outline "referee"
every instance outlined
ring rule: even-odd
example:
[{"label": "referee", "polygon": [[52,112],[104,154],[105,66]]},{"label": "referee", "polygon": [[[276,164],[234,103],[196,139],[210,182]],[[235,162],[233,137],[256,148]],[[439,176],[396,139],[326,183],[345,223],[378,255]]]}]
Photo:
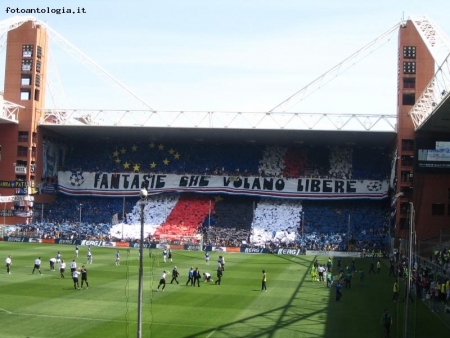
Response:
[{"label": "referee", "polygon": [[83,283],[86,283],[86,288],[89,289],[89,285],[87,275],[87,270],[84,265],[82,265],[81,270],[81,289],[83,289]]}]

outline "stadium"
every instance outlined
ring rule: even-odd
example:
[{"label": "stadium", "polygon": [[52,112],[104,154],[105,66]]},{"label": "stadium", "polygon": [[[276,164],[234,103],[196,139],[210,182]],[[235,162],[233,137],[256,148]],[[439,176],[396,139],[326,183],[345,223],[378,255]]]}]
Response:
[{"label": "stadium", "polygon": [[[393,315],[395,336],[438,336],[449,330],[448,295],[450,191],[450,136],[448,128],[450,78],[448,63],[450,40],[427,17],[412,17],[387,31],[398,33],[398,74],[397,115],[348,115],[314,114],[284,111],[293,96],[268,112],[169,112],[152,110],[111,110],[46,109],[47,86],[50,81],[49,38],[62,38],[48,24],[33,17],[14,17],[0,23],[1,49],[6,48],[5,82],[0,111],[0,186],[2,251],[26,265],[40,255],[47,260],[59,252],[71,262],[75,245],[81,248],[80,264],[88,247],[94,254],[94,265],[88,265],[92,285],[104,284],[97,293],[84,300],[96,302],[86,315],[77,316],[57,304],[62,296],[68,306],[85,311],[86,303],[73,295],[71,282],[61,289],[60,275],[28,284],[13,269],[9,280],[2,279],[0,320],[9,337],[30,336],[39,321],[50,322],[55,331],[42,329],[37,336],[76,337],[83,335],[121,337],[143,333],[148,336],[165,337],[183,332],[182,337],[341,337],[332,328],[348,327],[347,337],[360,336],[360,328],[370,327],[376,337],[382,328],[368,320],[379,316],[387,298]],[[215,275],[217,257],[226,257],[227,267],[219,294],[205,281],[206,293],[186,292],[169,284],[164,295],[156,294],[162,270],[172,272],[173,263],[183,270],[179,282],[184,285],[185,271],[195,264]],[[314,261],[324,264],[329,258],[333,267],[350,267],[357,260],[353,278],[373,291],[354,290],[349,308],[339,314],[332,290],[309,276]],[[392,277],[387,275],[391,259],[396,265],[394,276],[399,278],[405,301],[391,306]],[[372,284],[357,273],[372,262],[381,262],[385,275]],[[261,271],[268,270],[268,286],[276,288],[268,302],[259,293]],[[87,327],[66,331],[59,320],[84,322]],[[55,295],[44,300],[35,299],[29,293],[45,294],[49,283]],[[195,318],[207,303],[211,321]],[[350,63],[370,51],[371,43],[350,57]],[[316,302],[337,310],[326,317]],[[303,294],[300,299],[283,294],[286,289]],[[120,273],[112,257],[121,251]],[[162,251],[170,249],[175,259],[169,263]],[[343,276],[336,269],[332,274],[336,285]],[[426,297],[430,289],[436,289],[444,295]],[[377,288],[384,288],[388,296],[381,300]],[[211,266],[204,260],[204,252],[211,252]],[[141,292],[136,312],[135,291]],[[26,318],[29,328],[21,327],[21,320]],[[311,84],[326,80],[327,73]],[[294,95],[296,100],[305,92],[301,90]],[[358,327],[350,322],[360,317]],[[367,304],[375,304],[373,314]],[[115,78],[101,70],[113,82]]]}]

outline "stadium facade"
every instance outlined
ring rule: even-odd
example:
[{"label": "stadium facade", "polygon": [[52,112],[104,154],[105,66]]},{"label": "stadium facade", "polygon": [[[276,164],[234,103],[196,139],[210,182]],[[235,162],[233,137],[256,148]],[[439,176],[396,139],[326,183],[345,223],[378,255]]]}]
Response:
[{"label": "stadium facade", "polygon": [[[415,209],[415,226],[419,238],[427,238],[448,227],[450,212],[450,165],[450,160],[442,160],[439,150],[449,148],[450,136],[442,127],[449,109],[444,102],[439,105],[441,120],[426,121],[419,126],[414,125],[410,112],[435,75],[435,59],[416,22],[408,20],[398,27],[398,101],[396,122],[391,130],[345,130],[339,126],[330,130],[295,124],[301,115],[283,116],[280,128],[254,125],[248,128],[233,127],[232,123],[219,127],[199,127],[197,121],[189,127],[183,123],[159,124],[151,119],[159,114],[154,111],[141,113],[145,121],[138,126],[120,125],[120,118],[106,125],[96,122],[95,114],[78,115],[69,111],[50,111],[45,109],[49,39],[46,29],[39,22],[30,20],[11,27],[7,34],[7,43],[2,114],[0,120],[0,193],[3,197],[0,223],[11,224],[24,223],[40,212],[36,204],[43,206],[53,202],[57,191],[70,195],[109,196],[138,196],[143,181],[155,194],[170,191],[182,192],[225,193],[315,200],[326,199],[389,199],[392,204],[392,220],[396,237],[407,238],[410,227],[410,205]],[[64,169],[69,144],[78,143],[88,145],[114,140],[125,143],[130,140],[146,142],[149,134],[156,145],[162,141],[196,145],[209,144],[225,144],[238,150],[241,145],[254,146],[260,144],[321,147],[337,146],[370,149],[374,158],[387,152],[392,157],[390,177],[382,179],[358,178],[315,177],[312,173],[305,176],[264,178],[233,172],[212,179],[209,173],[186,172],[153,174],[141,164],[121,171],[122,166],[77,171]],[[209,112],[205,116],[191,115],[191,120],[201,121],[214,118]],[[175,118],[167,114],[174,121],[187,114],[178,114]],[[238,113],[236,120],[245,114]]]}]

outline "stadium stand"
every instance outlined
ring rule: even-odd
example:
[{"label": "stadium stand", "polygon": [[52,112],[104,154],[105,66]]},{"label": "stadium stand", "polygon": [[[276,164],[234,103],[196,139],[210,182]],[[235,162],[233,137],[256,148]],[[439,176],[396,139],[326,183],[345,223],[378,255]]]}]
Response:
[{"label": "stadium stand", "polygon": [[272,199],[262,199],[256,206],[252,227],[252,232],[250,240],[252,244],[259,246],[264,246],[268,244],[271,246],[286,246],[288,247],[295,246],[301,219],[302,209],[301,201],[295,201]]},{"label": "stadium stand", "polygon": [[[231,175],[236,173],[243,174],[258,174],[258,163],[264,148],[260,146],[247,145],[240,147],[233,145],[219,144],[221,145],[187,144],[180,143],[174,144],[161,144],[137,142],[109,142],[104,144],[74,144],[69,147],[67,160],[61,170],[97,172],[127,172],[134,171],[132,164],[140,164],[139,172],[146,172],[184,174],[209,174],[216,175],[226,173]],[[129,168],[123,165],[129,163]],[[157,164],[152,167],[150,163]]]},{"label": "stadium stand", "polygon": [[208,196],[200,195],[197,196],[183,193],[169,215],[165,222],[158,227],[153,235],[155,239],[165,238],[167,240],[173,240],[178,239],[181,237],[185,237],[194,236],[200,230],[202,221],[210,211],[211,207],[211,201]]},{"label": "stadium stand", "polygon": [[388,214],[389,207],[385,201],[374,201],[356,200],[351,202],[345,201],[308,201],[303,201],[303,209],[305,217],[304,232],[306,241],[305,246],[312,249],[319,250],[331,249],[336,250],[346,250],[349,244],[351,251],[378,250],[387,244],[388,238],[389,223]]},{"label": "stadium stand", "polygon": [[253,210],[256,203],[257,199],[249,197],[241,196],[234,197],[234,196],[223,195],[214,197],[214,208],[211,213],[204,220],[202,224],[202,230],[206,238],[205,243],[209,245],[222,246],[238,246],[249,243],[249,239],[253,216]]},{"label": "stadium stand", "polygon": [[[149,197],[144,208],[146,233],[154,238],[165,237],[188,236],[203,232],[206,244],[225,246],[253,245],[258,246],[301,246],[308,249],[365,250],[380,248],[387,242],[389,206],[384,201],[362,200],[321,201],[317,200],[291,200],[250,196],[224,195],[178,194],[173,193]],[[277,177],[291,178],[306,177],[369,179],[386,179],[390,171],[390,156],[382,149],[353,146],[349,147],[293,145],[289,146],[242,144],[203,144],[124,142],[111,141],[100,144],[71,144],[66,147],[66,156],[61,170],[96,172],[125,172],[136,171],[136,163],[140,172],[215,175]],[[139,237],[140,207],[137,198],[124,198],[78,196],[72,197],[58,193],[55,203],[44,208],[43,214],[35,217],[35,223],[17,228],[31,230],[39,229],[39,236],[63,236],[67,237],[131,239]],[[81,203],[83,221],[79,224],[80,215],[79,208]],[[113,215],[118,216],[118,224],[113,224]],[[123,220],[123,210],[127,214]]]}]

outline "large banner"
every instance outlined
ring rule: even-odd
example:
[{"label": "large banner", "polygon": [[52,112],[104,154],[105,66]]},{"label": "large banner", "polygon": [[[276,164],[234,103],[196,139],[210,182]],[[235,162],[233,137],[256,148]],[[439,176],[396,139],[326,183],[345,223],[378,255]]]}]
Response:
[{"label": "large banner", "polygon": [[56,184],[52,182],[42,182],[39,189],[40,193],[45,194],[54,194],[57,190],[57,184]]},{"label": "large banner", "polygon": [[26,218],[33,217],[33,211],[31,210],[26,211],[24,210],[14,210],[14,216],[19,217]]},{"label": "large banner", "polygon": [[278,248],[273,252],[279,255],[291,255],[293,256],[302,255],[303,253],[302,249],[292,249],[282,248]]},{"label": "large banner", "polygon": [[80,245],[85,246],[102,246],[111,247],[115,247],[115,242],[108,241],[92,240],[81,240]]},{"label": "large banner", "polygon": [[6,242],[18,242],[35,243],[40,243],[43,241],[39,238],[35,238],[21,237],[5,237],[2,239]]},{"label": "large banner", "polygon": [[13,189],[20,188],[28,188],[28,182],[26,181],[6,181],[0,180],[0,187],[3,188],[15,188]]},{"label": "large banner", "polygon": [[[143,244],[143,248],[146,249],[155,249],[157,245],[154,243],[144,242]],[[129,247],[134,248],[135,248],[139,249],[140,245],[140,243],[134,242],[127,242],[129,243]]]},{"label": "large banner", "polygon": [[113,196],[139,196],[140,190],[145,187],[149,194],[158,194],[166,192],[188,192],[211,193],[222,193],[284,198],[297,198],[306,199],[313,198],[332,199],[336,198],[343,199],[381,199],[388,196],[389,181],[353,180],[317,178],[300,178],[296,179],[252,177],[215,176],[189,175],[126,173],[99,173],[66,171],[58,173],[59,189],[62,193],[70,195]]},{"label": "large banner", "polygon": [[268,249],[264,248],[256,247],[240,247],[240,252],[243,253],[257,253],[255,254],[264,253],[268,253]]},{"label": "large banner", "polygon": [[81,242],[80,240],[72,239],[56,239],[55,242],[55,244],[59,244],[74,245],[80,244]]},{"label": "large banner", "polygon": [[60,164],[60,145],[56,143],[46,140],[43,144],[43,161],[42,159],[43,166],[43,170],[42,177],[55,177],[57,174],[58,164]]},{"label": "large banner", "polygon": [[27,201],[34,201],[34,197],[33,196],[25,195],[16,195],[14,196],[0,196],[0,203],[18,202]]}]

